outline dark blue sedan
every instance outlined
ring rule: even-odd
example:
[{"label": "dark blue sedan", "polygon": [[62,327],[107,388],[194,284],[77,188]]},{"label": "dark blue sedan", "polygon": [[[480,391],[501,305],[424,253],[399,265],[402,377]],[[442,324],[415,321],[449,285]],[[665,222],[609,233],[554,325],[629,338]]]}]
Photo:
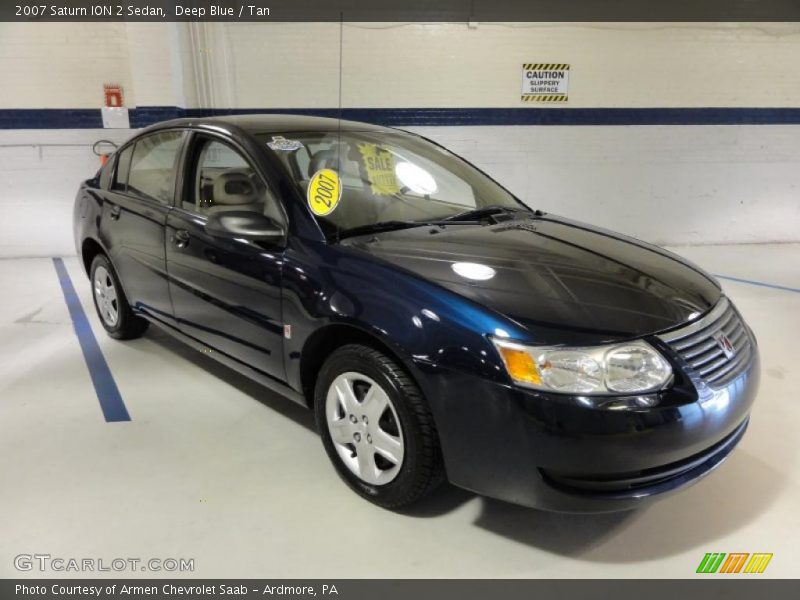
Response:
[{"label": "dark blue sedan", "polygon": [[568,512],[625,510],[683,487],[708,474],[726,458],[744,434],[758,382],[758,353],[754,335],[713,277],[672,253],[618,234],[531,209],[478,169],[431,141],[394,129],[322,118],[260,115],[168,121],[144,130],[117,151],[96,177],[81,184],[74,210],[74,237],[92,286],[97,313],[109,335],[123,340],[141,335],[150,323],[314,411],[325,449],[339,474],[356,492],[378,505],[394,509],[418,501],[445,480],[479,493],[530,506]]}]

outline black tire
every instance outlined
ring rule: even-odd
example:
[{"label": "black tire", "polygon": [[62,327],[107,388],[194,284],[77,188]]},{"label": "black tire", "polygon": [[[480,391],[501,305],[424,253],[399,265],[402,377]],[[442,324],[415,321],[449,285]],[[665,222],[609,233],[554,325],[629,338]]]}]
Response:
[{"label": "black tire", "polygon": [[[99,319],[104,328],[111,337],[122,340],[140,337],[148,327],[148,321],[134,314],[123,291],[120,281],[113,266],[108,258],[103,254],[99,254],[93,259],[90,270],[90,283],[92,287],[92,297]],[[116,305],[118,318],[115,323],[110,324],[101,312],[95,287],[96,275],[98,268],[104,268],[112,281],[116,294]]]},{"label": "black tire", "polygon": [[[397,509],[415,503],[432,492],[445,479],[443,464],[437,431],[428,405],[420,389],[407,373],[393,360],[377,350],[366,346],[353,344],[340,347],[326,360],[320,372],[315,388],[315,413],[317,425],[326,451],[341,478],[361,496],[384,508]],[[380,386],[389,398],[401,430],[404,449],[402,463],[394,478],[386,484],[378,485],[366,482],[348,468],[336,450],[331,434],[326,413],[326,402],[329,388],[337,377],[347,372],[356,372],[367,376]]]}]

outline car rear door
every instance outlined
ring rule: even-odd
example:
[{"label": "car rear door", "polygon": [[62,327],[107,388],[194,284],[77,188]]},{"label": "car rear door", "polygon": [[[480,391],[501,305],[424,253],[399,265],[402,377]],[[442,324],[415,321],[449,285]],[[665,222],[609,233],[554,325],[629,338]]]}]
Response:
[{"label": "car rear door", "polygon": [[172,311],[167,280],[165,246],[164,242],[167,217],[174,199],[179,158],[186,135],[183,130],[169,130],[149,134],[135,139],[117,154],[115,174],[105,195],[100,228],[100,236],[109,253],[113,264],[122,282],[123,288],[132,307],[157,319],[172,323]]},{"label": "car rear door", "polygon": [[223,239],[209,235],[205,229],[206,218],[215,212],[251,210],[263,213],[285,226],[285,214],[272,188],[253,167],[254,163],[243,149],[230,140],[209,134],[194,134],[185,155],[184,184],[167,221],[167,265],[171,294],[177,326],[186,334],[214,349],[280,381],[285,381],[283,357],[283,328],[281,310],[281,292],[282,248],[243,239]]}]

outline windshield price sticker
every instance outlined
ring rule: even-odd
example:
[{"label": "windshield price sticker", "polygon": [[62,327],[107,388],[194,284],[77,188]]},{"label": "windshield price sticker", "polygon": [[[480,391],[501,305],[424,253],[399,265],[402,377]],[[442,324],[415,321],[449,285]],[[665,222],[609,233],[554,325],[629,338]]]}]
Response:
[{"label": "windshield price sticker", "polygon": [[567,102],[568,96],[570,65],[563,63],[524,63],[522,67],[522,80],[521,101],[526,102]]},{"label": "windshield price sticker", "polygon": [[400,187],[397,181],[395,170],[395,162],[393,153],[375,144],[359,144],[358,146],[371,186],[372,193],[376,195],[393,195],[400,193]]},{"label": "windshield price sticker", "polygon": [[314,174],[309,183],[307,194],[308,205],[313,213],[318,216],[325,216],[331,214],[337,207],[341,199],[342,192],[340,179],[337,172],[330,169],[321,169]]}]

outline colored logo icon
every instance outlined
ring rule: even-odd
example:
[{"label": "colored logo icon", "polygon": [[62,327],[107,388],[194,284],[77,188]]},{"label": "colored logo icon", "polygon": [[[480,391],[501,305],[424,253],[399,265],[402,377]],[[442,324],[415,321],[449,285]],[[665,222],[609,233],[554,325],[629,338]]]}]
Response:
[{"label": "colored logo icon", "polygon": [[696,570],[697,573],[721,573],[730,574],[745,573],[750,574],[763,573],[774,555],[770,553],[706,553]]}]

